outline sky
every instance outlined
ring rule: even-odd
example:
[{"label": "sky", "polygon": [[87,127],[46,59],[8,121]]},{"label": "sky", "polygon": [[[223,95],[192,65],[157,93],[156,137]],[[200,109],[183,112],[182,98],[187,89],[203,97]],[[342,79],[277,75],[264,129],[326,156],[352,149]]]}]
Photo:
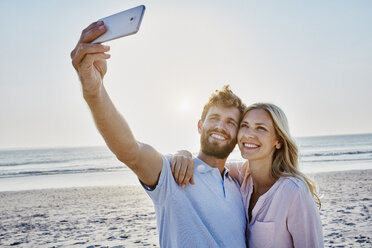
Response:
[{"label": "sky", "polygon": [[138,34],[106,43],[111,47],[108,71],[103,82],[115,105],[128,122],[137,140],[153,145],[160,152],[172,152],[179,149],[198,150],[199,140],[197,125],[204,105],[212,92],[226,84],[248,105],[257,102],[273,102],[284,110],[289,120],[291,132],[294,137],[363,133],[372,133],[372,1],[365,0],[263,1],[236,0],[232,1],[211,0],[201,1],[190,0],[186,1],[112,1],[73,1],[1,0],[0,5],[0,20],[2,24],[2,33],[0,41],[0,149],[54,147],[97,146],[104,145],[103,140],[96,129],[89,110],[82,96],[80,84],[71,63],[70,54],[84,28],[97,19],[143,4],[147,8]]}]

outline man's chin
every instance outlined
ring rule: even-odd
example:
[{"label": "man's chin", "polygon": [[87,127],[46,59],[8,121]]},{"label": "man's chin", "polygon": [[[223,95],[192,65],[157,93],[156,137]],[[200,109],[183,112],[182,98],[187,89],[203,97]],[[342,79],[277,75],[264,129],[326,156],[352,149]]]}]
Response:
[{"label": "man's chin", "polygon": [[233,150],[236,144],[236,140],[235,142],[231,140],[217,140],[207,136],[206,133],[202,133],[201,138],[201,150],[204,154],[215,157],[220,159],[224,159],[228,157]]},{"label": "man's chin", "polygon": [[201,151],[205,154],[209,156],[214,157],[220,159],[226,159],[229,155],[228,153],[226,156],[226,153],[222,153],[214,151],[213,152],[206,150],[205,151]]},{"label": "man's chin", "polygon": [[202,152],[207,155],[215,157],[220,159],[224,159],[228,157],[233,150],[234,148],[229,147],[225,145],[226,146],[220,146],[210,145],[206,147],[202,147]]},{"label": "man's chin", "polygon": [[209,142],[209,146],[213,147],[215,149],[221,150],[226,149],[226,148],[228,145],[228,143],[224,141],[219,142],[213,141],[214,142]]},{"label": "man's chin", "polygon": [[227,140],[219,140],[212,137],[209,137],[208,142],[211,144],[215,145],[224,146],[228,145],[229,141]]}]

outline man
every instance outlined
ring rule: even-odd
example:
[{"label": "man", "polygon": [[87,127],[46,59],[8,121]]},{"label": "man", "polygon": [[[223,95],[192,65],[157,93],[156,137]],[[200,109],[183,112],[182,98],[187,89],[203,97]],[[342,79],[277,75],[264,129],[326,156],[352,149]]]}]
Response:
[{"label": "man", "polygon": [[103,84],[103,79],[107,69],[106,59],[111,57],[105,52],[109,51],[109,47],[99,44],[89,44],[105,32],[106,28],[102,22],[96,22],[87,27],[82,33],[78,44],[71,53],[72,63],[78,74],[82,85],[83,95],[93,115],[97,127],[111,151],[136,174],[148,194],[154,202],[157,218],[161,247],[245,247],[245,231],[246,221],[244,208],[238,186],[229,176],[228,172],[224,167],[226,159],[236,145],[236,138],[240,120],[244,107],[241,101],[226,85],[222,91],[217,91],[213,94],[204,108],[201,119],[198,123],[198,129],[201,136],[201,150],[195,161],[197,172],[194,176],[194,180],[198,182],[195,186],[183,189],[177,185],[173,178],[170,165],[170,159],[160,154],[152,147],[137,141],[131,131],[128,124],[115,108],[108,95]]}]

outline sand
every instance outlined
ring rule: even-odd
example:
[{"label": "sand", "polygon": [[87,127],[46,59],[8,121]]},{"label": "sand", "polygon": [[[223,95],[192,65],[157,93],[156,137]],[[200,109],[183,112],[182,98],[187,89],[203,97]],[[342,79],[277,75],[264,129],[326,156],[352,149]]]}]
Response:
[{"label": "sand", "polygon": [[325,242],[325,247],[372,247],[372,221],[371,217],[372,203],[372,170],[364,170],[362,171],[350,171],[316,174],[312,177],[317,183],[320,189],[322,205],[320,212],[323,226],[323,231]]},{"label": "sand", "polygon": [[[158,237],[154,209],[151,201],[140,186],[124,186],[119,187],[93,187],[62,189],[54,189],[11,192],[0,192],[0,247],[136,247],[158,247]],[[370,209],[372,209],[372,170],[358,171],[334,172],[313,175],[319,186],[323,195],[322,202],[321,216],[325,241],[325,247],[372,247],[372,223]]]}]

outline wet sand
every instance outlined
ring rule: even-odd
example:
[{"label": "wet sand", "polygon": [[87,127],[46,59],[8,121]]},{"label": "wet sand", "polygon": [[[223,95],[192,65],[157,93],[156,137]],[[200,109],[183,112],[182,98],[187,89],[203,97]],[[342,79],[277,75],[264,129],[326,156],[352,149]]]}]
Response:
[{"label": "wet sand", "polygon": [[[0,247],[7,247],[158,247],[158,238],[154,208],[150,199],[140,186],[121,186],[119,187],[89,187],[62,189],[51,189],[10,192],[0,192]],[[311,175],[318,184],[322,195],[322,209],[320,210],[326,247],[372,247],[372,222],[371,218],[372,200],[372,170],[333,172]]]}]

